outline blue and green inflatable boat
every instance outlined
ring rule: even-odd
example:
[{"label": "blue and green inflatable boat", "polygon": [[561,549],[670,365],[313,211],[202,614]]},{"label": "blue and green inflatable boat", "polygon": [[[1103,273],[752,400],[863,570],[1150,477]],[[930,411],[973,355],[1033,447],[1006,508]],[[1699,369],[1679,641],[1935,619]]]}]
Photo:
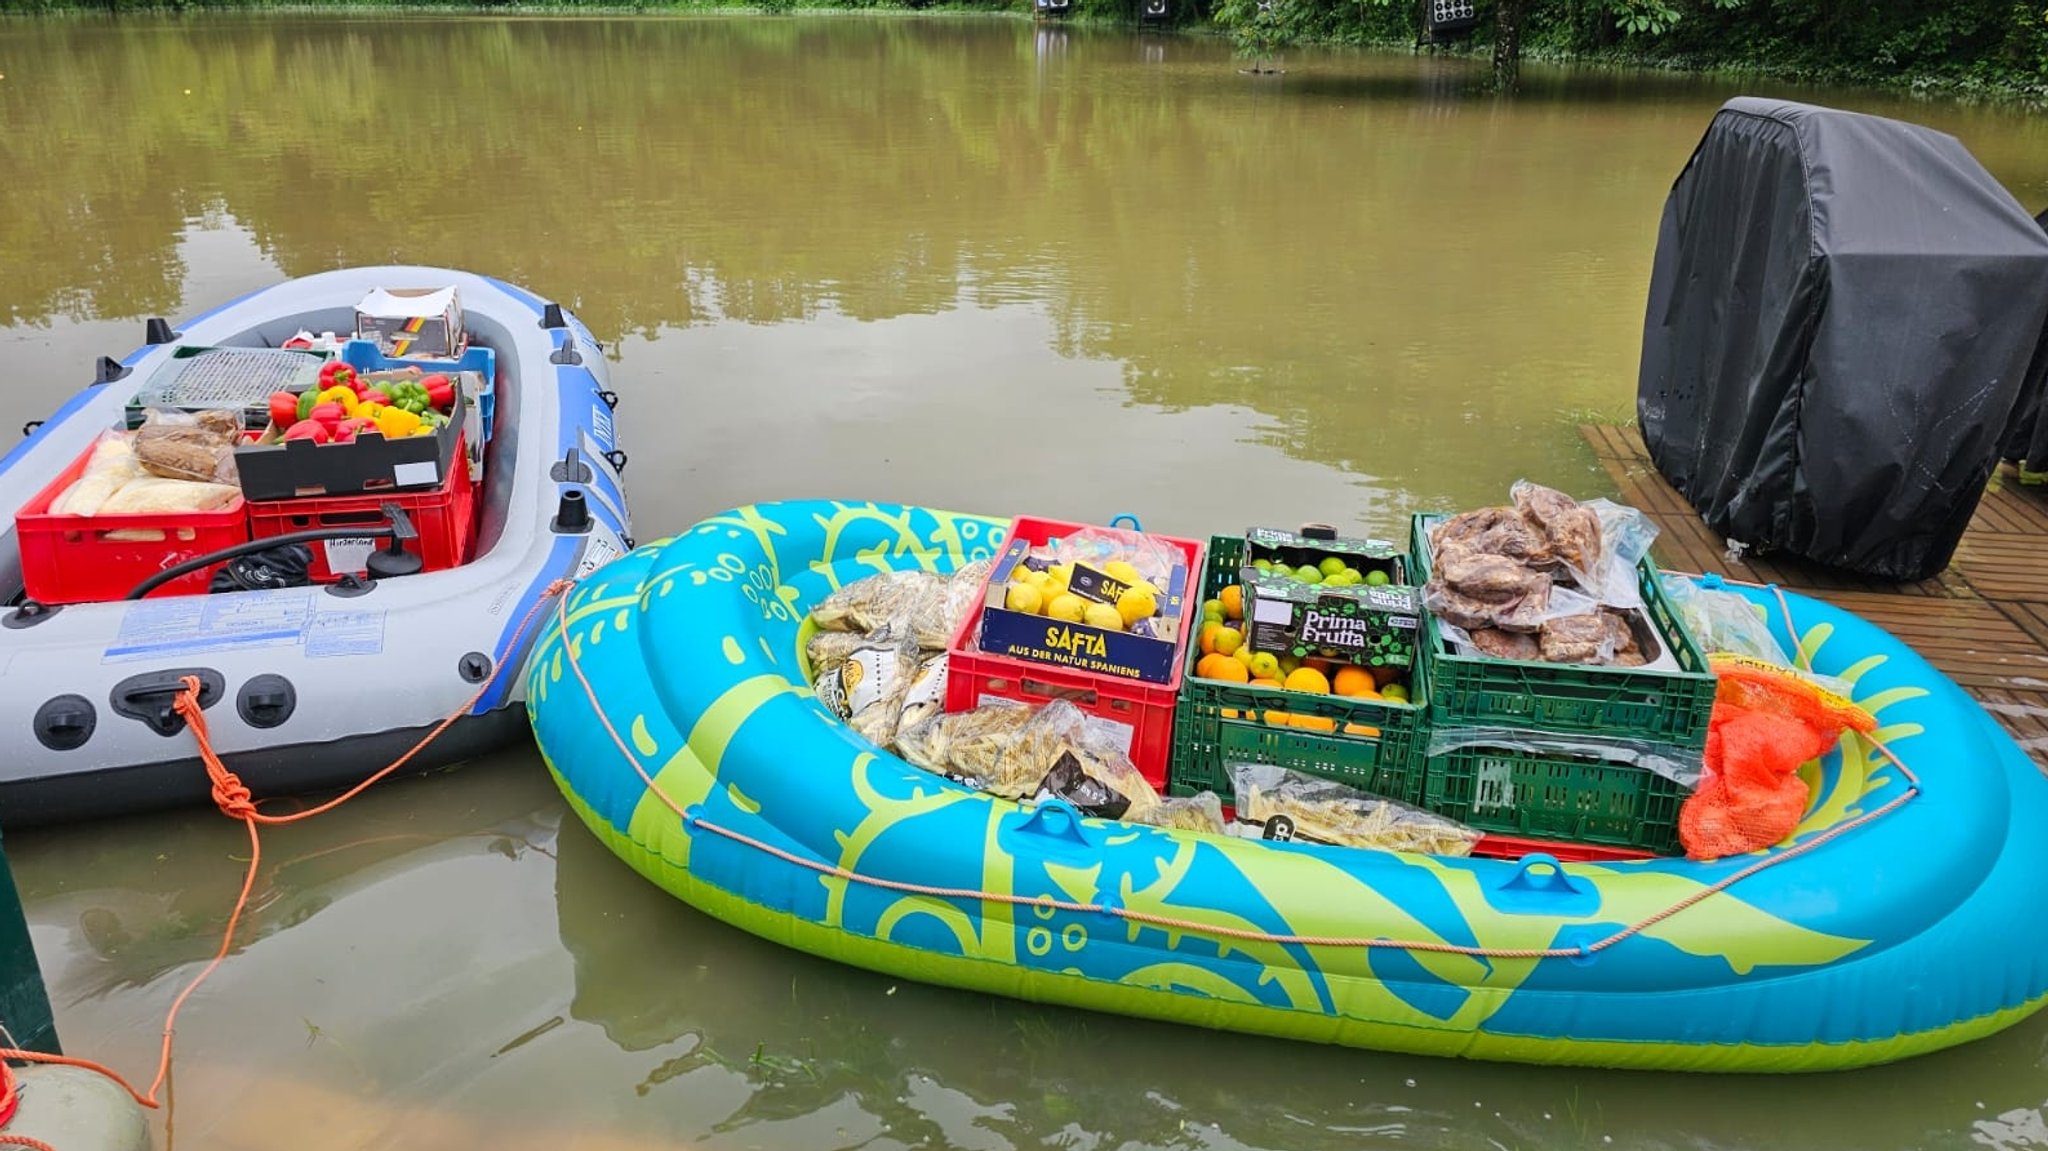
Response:
[{"label": "blue and green inflatable boat", "polygon": [[915,768],[858,737],[814,697],[803,652],[809,607],[840,586],[879,571],[912,566],[943,573],[998,551],[1009,520],[912,507],[830,501],[740,507],[609,562],[567,596],[528,666],[528,708],[541,750],[573,808],[598,838],[646,878],[707,914],[787,946],[900,977],[1080,1008],[1364,1048],[1501,1061],[1721,1072],[1814,1072],[1890,1062],[1988,1036],[2028,1016],[2048,997],[2048,918],[2038,913],[2048,857],[2048,779],[1972,699],[1887,632],[1830,605],[1788,593],[1790,616],[1817,671],[1849,680],[1897,764],[1854,735],[1806,772],[1813,799],[1797,832],[1769,850],[1710,863],[1668,858],[1599,863],[1440,857],[1243,839],[1083,818],[1057,799],[1033,806],[992,797]]}]

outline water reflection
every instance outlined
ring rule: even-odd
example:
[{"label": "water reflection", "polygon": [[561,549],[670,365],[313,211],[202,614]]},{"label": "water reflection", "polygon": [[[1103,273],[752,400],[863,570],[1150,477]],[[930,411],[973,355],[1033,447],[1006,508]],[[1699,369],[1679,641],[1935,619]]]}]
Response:
[{"label": "water reflection", "polygon": [[[622,384],[663,360],[676,330],[943,315],[1027,300],[1053,317],[1053,351],[1115,365],[1132,404],[1172,411],[1234,403],[1266,416],[1265,442],[1439,504],[1494,497],[1520,474],[1590,478],[1569,417],[1630,410],[1645,281],[1661,197],[1729,84],[1694,79],[1532,68],[1526,96],[1510,103],[1472,94],[1472,61],[1365,54],[1297,54],[1284,77],[1244,78],[1220,43],[981,19],[278,19],[229,16],[0,27],[10,77],[0,96],[0,244],[0,313],[16,326],[176,311],[191,258],[179,244],[194,220],[237,220],[281,275],[398,258],[476,267],[569,302],[608,343],[639,337],[639,359],[620,357]],[[1836,92],[1829,98],[1955,130],[2030,206],[2048,197],[2048,126],[2009,112]],[[832,387],[827,364],[808,387]]]}]

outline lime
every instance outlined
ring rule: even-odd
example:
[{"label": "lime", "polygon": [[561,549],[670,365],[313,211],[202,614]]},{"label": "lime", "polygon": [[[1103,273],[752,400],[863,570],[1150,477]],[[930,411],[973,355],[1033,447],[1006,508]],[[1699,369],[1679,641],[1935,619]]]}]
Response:
[{"label": "lime", "polygon": [[1364,582],[1369,586],[1385,586],[1391,582],[1390,578],[1384,570],[1376,569],[1364,575]]},{"label": "lime", "polygon": [[1398,683],[1389,683],[1378,691],[1381,697],[1386,700],[1403,703],[1409,702],[1408,692],[1406,687]]},{"label": "lime", "polygon": [[1335,575],[1345,570],[1347,566],[1342,558],[1334,555],[1326,557],[1317,565],[1320,572],[1325,576]]},{"label": "lime", "polygon": [[1311,584],[1318,584],[1322,582],[1323,574],[1316,566],[1306,564],[1299,567],[1294,574],[1300,581]]}]

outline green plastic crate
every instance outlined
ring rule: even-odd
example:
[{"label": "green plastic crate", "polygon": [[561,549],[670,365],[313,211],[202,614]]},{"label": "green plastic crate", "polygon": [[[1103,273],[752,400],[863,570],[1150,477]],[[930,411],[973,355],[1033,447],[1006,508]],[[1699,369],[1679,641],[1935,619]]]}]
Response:
[{"label": "green plastic crate", "polygon": [[[1428,671],[1430,720],[1438,727],[1491,726],[1634,738],[1697,751],[1703,747],[1718,684],[1707,661],[1665,597],[1656,570],[1645,557],[1637,567],[1647,614],[1682,670],[1593,666],[1507,660],[1453,653],[1436,619],[1425,609],[1418,662]],[[1411,526],[1411,569],[1423,583],[1430,577],[1427,529],[1447,517],[1433,512],[1414,515]]]},{"label": "green plastic crate", "polygon": [[[1426,673],[1418,663],[1408,685],[1416,703],[1410,705],[1336,696],[1322,696],[1199,679],[1194,674],[1202,652],[1191,642],[1175,713],[1169,793],[1180,797],[1211,789],[1228,805],[1234,793],[1228,765],[1240,762],[1268,763],[1342,782],[1378,796],[1415,804],[1422,795]],[[1206,572],[1198,602],[1215,597],[1223,587],[1239,581],[1244,549],[1242,537],[1214,536],[1209,541]],[[1268,710],[1327,718],[1339,725],[1332,734],[1269,725],[1256,718]],[[1380,737],[1341,734],[1346,724],[1378,728]]]},{"label": "green plastic crate", "polygon": [[1680,854],[1677,816],[1690,791],[1674,781],[1637,765],[1564,754],[1505,748],[1469,747],[1426,759],[1423,807],[1481,831],[1637,848],[1665,855]]}]

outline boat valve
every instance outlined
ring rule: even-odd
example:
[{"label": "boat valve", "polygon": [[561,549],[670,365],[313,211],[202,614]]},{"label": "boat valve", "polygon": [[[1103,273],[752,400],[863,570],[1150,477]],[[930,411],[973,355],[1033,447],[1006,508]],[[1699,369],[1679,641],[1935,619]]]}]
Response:
[{"label": "boat valve", "polygon": [[568,488],[562,492],[557,512],[550,526],[552,531],[561,534],[580,534],[589,532],[591,525],[588,505],[583,492],[577,488]]}]

